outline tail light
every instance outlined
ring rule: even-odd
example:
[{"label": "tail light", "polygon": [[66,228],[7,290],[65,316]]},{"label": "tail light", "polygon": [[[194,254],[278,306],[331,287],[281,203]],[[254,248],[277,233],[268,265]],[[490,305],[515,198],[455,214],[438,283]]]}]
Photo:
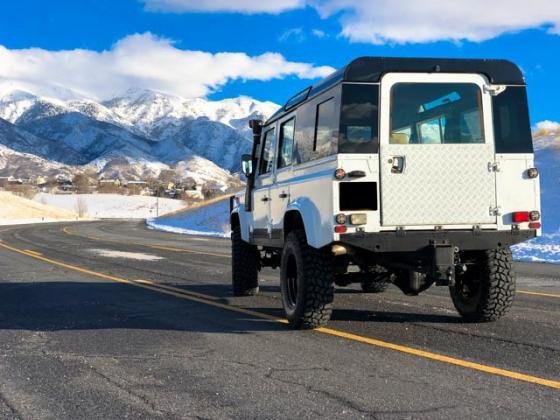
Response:
[{"label": "tail light", "polygon": [[527,211],[521,211],[517,212],[514,212],[513,215],[513,221],[514,223],[518,223],[529,222],[530,218],[530,213]]},{"label": "tail light", "polygon": [[541,223],[539,222],[530,222],[529,225],[528,225],[530,229],[540,229],[541,227]]},{"label": "tail light", "polygon": [[530,220],[532,221],[536,221],[540,220],[541,216],[539,211],[531,211],[529,215]]},{"label": "tail light", "polygon": [[344,225],[338,225],[334,227],[335,234],[336,233],[346,233],[347,229],[348,228]]}]

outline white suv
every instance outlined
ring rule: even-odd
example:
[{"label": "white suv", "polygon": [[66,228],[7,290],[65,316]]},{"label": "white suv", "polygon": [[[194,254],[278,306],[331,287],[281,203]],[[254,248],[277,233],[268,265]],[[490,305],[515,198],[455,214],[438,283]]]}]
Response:
[{"label": "white suv", "polygon": [[354,61],[321,82],[295,95],[268,122],[251,121],[254,137],[253,154],[243,156],[242,162],[247,181],[246,194],[231,198],[233,294],[248,295],[258,292],[258,272],[263,266],[280,267],[282,299],[287,319],[296,328],[314,328],[329,321],[335,285],[343,286],[359,282],[365,292],[381,292],[392,282],[408,295],[416,295],[434,284],[448,286],[456,309],[468,321],[493,321],[504,315],[514,301],[515,279],[509,246],[540,235],[541,230],[538,171],[534,165],[525,83],[519,68],[511,62],[497,60],[428,59],[362,57]]}]

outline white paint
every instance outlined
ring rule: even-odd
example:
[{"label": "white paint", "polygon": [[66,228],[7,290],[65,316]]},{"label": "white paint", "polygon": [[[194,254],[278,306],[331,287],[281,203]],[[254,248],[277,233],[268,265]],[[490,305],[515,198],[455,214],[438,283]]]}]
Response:
[{"label": "white paint", "polygon": [[106,249],[90,249],[89,251],[98,255],[99,256],[109,258],[116,258],[137,260],[146,261],[155,261],[164,259],[165,258],[156,255],[143,253],[138,253],[119,251],[112,250]]}]

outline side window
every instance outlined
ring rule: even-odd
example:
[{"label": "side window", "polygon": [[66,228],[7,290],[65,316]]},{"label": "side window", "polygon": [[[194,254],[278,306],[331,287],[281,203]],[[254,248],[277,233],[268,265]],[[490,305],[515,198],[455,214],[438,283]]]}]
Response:
[{"label": "side window", "polygon": [[292,161],[292,154],[294,141],[295,123],[295,119],[293,118],[286,122],[281,125],[280,132],[279,147],[277,168],[282,168],[291,165]]},{"label": "side window", "polygon": [[[378,153],[378,107],[379,85],[351,84],[344,84],[342,90],[341,120],[340,127],[339,153]],[[403,138],[406,133],[407,129],[401,126],[399,135]]]},{"label": "side window", "polygon": [[508,86],[504,92],[492,98],[493,104],[493,118],[496,153],[532,153],[533,149],[526,92],[525,87]]},{"label": "side window", "polygon": [[269,173],[272,169],[273,163],[273,153],[275,141],[275,130],[271,129],[265,133],[262,144],[261,149],[261,154],[259,164],[259,168],[258,175]]},{"label": "side window", "polygon": [[313,151],[313,139],[316,120],[315,112],[316,108],[310,101],[298,107],[296,116],[298,123],[297,123],[293,158],[295,164],[298,164],[310,161]]},{"label": "side window", "polygon": [[317,105],[314,147],[315,157],[317,158],[330,155],[336,149],[337,137],[337,131],[335,126],[336,120],[336,103],[334,98],[331,98]]}]

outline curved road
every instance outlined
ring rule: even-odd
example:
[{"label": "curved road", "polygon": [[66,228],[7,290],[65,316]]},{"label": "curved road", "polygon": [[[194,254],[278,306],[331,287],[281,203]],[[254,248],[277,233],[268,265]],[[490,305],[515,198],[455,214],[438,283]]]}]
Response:
[{"label": "curved road", "polygon": [[233,298],[230,293],[229,240],[186,236],[149,230],[139,221],[105,221],[86,223],[0,227],[0,418],[208,418],[255,417],[306,418],[482,418],[560,418],[560,266],[537,264],[517,264],[519,292],[510,315],[496,323],[467,324],[460,321],[444,288],[433,288],[418,297],[406,297],[394,287],[380,295],[362,294],[355,288],[337,289],[332,323],[316,331],[292,331],[283,323],[277,272],[265,269],[261,274],[261,293],[255,297]]}]

